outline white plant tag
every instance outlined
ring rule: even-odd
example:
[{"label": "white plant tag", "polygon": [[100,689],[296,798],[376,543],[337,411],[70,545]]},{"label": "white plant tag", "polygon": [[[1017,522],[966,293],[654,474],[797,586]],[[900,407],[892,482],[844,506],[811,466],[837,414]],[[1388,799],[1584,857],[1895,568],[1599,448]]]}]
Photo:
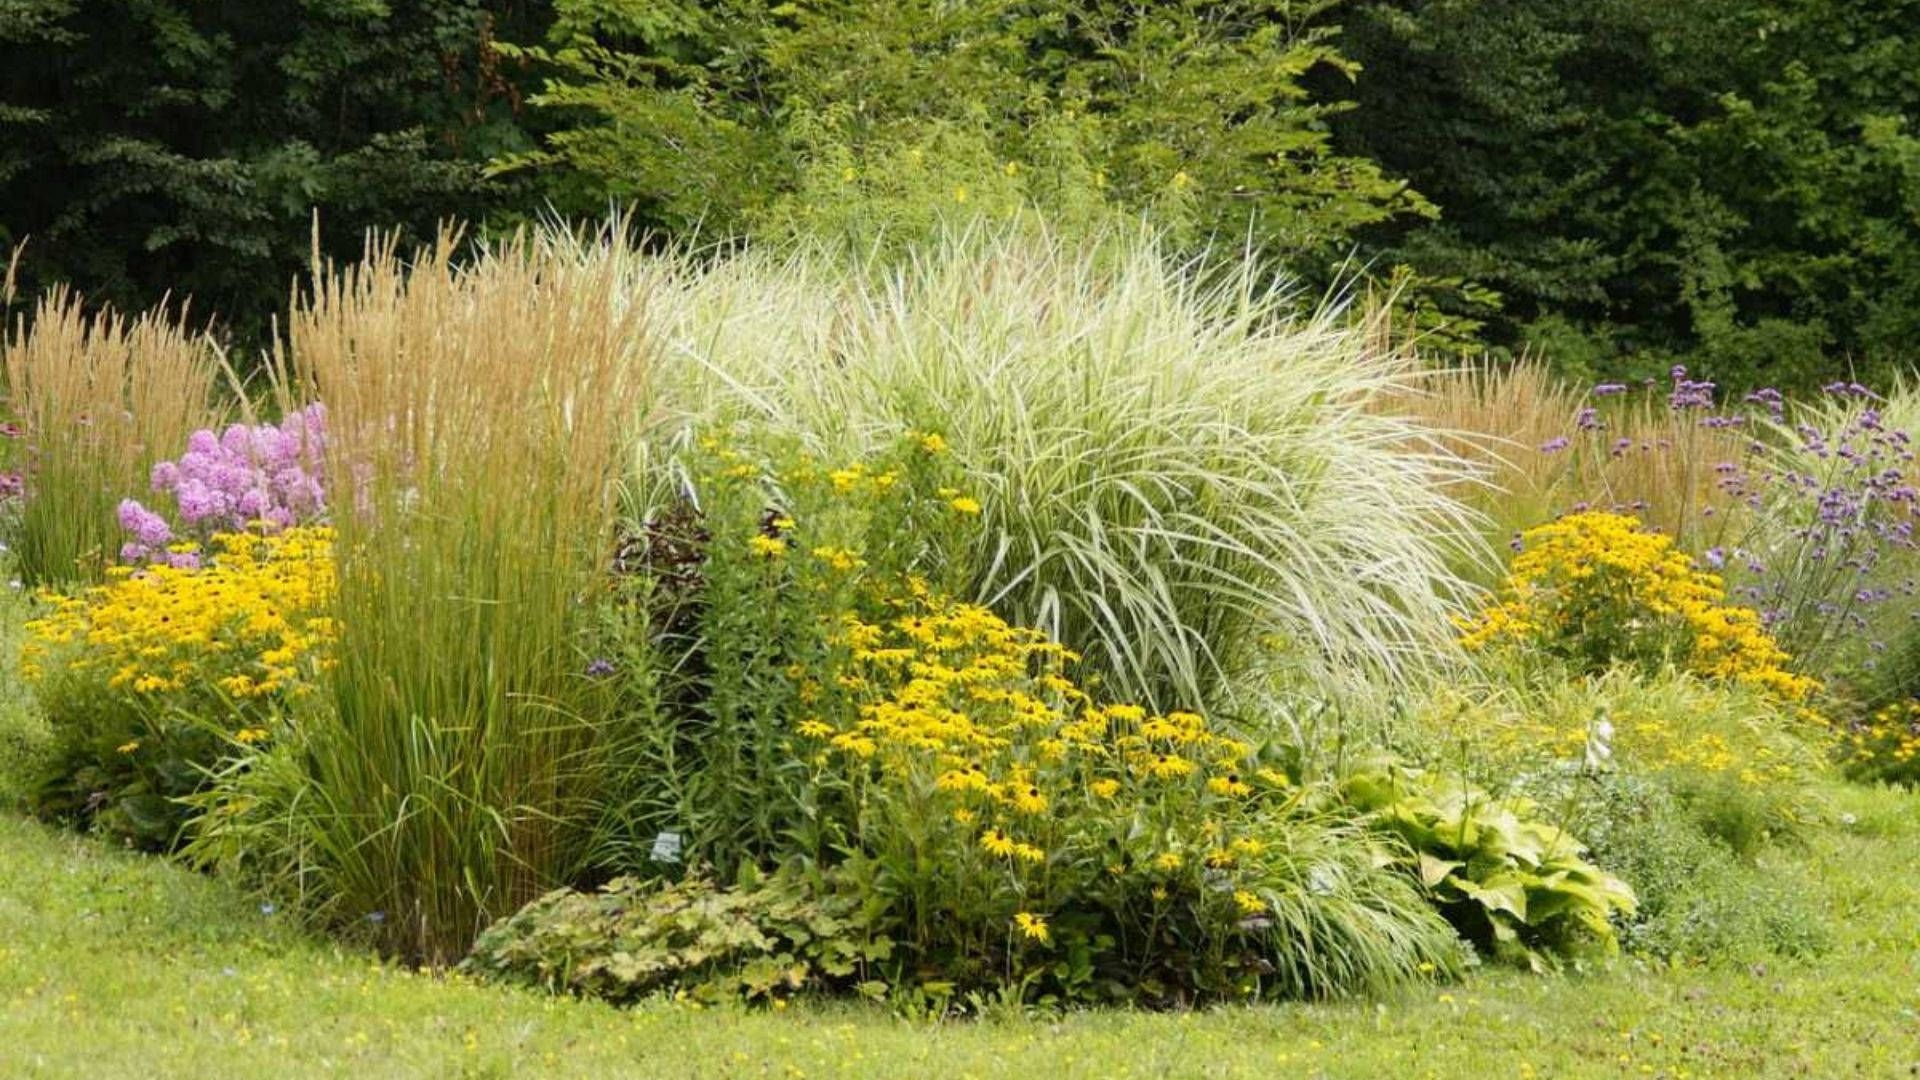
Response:
[{"label": "white plant tag", "polygon": [[651,861],[671,864],[680,862],[683,842],[681,834],[675,832],[663,831],[655,837],[650,854]]}]

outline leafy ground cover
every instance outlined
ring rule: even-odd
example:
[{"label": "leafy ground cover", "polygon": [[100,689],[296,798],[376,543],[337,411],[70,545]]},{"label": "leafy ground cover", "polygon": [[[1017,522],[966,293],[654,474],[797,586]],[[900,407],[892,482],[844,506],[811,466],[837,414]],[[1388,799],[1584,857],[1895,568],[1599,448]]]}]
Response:
[{"label": "leafy ground cover", "polygon": [[982,1020],[928,1024],[866,1006],[797,1004],[781,1010],[714,1010],[663,1001],[628,1010],[409,972],[348,947],[316,941],[209,878],[6,815],[0,821],[0,1071],[10,1076],[501,1076],[1097,1076],[1521,1077],[1902,1076],[1920,1069],[1920,890],[1910,859],[1920,835],[1920,796],[1848,786],[1830,792],[1836,823],[1768,859],[1805,861],[1835,928],[1834,948],[1817,959],[1715,969],[1662,969],[1624,961],[1605,971],[1549,980],[1506,971],[1472,976],[1463,983],[1362,1002],[1251,1007],[1168,1014],[1113,1012],[1022,1015],[990,1009]]}]

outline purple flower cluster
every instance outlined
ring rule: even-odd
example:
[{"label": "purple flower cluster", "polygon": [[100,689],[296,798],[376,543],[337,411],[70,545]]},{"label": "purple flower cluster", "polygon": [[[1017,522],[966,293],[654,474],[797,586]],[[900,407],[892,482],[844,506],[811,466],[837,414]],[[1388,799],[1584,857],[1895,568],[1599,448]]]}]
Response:
[{"label": "purple flower cluster", "polygon": [[1676,411],[1700,408],[1712,409],[1713,405],[1716,386],[1715,382],[1691,380],[1688,376],[1688,369],[1682,365],[1675,365],[1670,372],[1673,385],[1668,398],[1669,407]]},{"label": "purple flower cluster", "polygon": [[253,529],[277,530],[324,515],[326,507],[323,467],[325,443],[325,415],[323,405],[315,404],[289,414],[279,425],[233,425],[220,434],[204,429],[190,436],[186,452],[176,461],[160,461],[152,470],[152,489],[173,496],[180,530],[176,530],[165,517],[131,498],[120,505],[120,523],[130,537],[121,550],[123,560],[131,562],[153,559],[192,566],[193,555],[166,550],[177,539],[202,539],[214,532]]},{"label": "purple flower cluster", "polygon": [[[1878,410],[1864,407],[1830,430],[1806,422],[1794,427],[1798,462],[1759,471],[1727,469],[1717,481],[1725,491],[1756,509],[1764,507],[1778,527],[1783,546],[1765,567],[1752,555],[1748,564],[1756,579],[1738,589],[1762,611],[1763,619],[1789,637],[1803,652],[1829,649],[1870,630],[1869,608],[1893,598],[1897,590],[1877,581],[1883,560],[1893,551],[1916,551],[1915,516],[1920,510],[1920,491],[1907,479],[1916,455],[1908,433],[1885,428]],[[1872,396],[1856,384],[1837,384],[1828,392],[1853,399]],[[1912,596],[1911,584],[1902,584],[1898,593]]]},{"label": "purple flower cluster", "polygon": [[[1723,497],[1691,508],[1674,525],[1710,568],[1729,575],[1733,593],[1758,610],[1766,623],[1803,664],[1818,664],[1834,651],[1870,656],[1881,647],[1869,639],[1877,625],[1872,608],[1895,598],[1917,595],[1912,581],[1893,581],[1897,552],[1919,552],[1920,482],[1913,479],[1916,448],[1908,433],[1887,428],[1872,390],[1851,381],[1825,386],[1826,406],[1793,411],[1779,389],[1760,388],[1718,406],[1716,383],[1691,377],[1686,367],[1677,365],[1669,371],[1667,385],[1647,379],[1645,393],[1663,394],[1668,408],[1702,430],[1746,433],[1745,455],[1711,465],[1713,485]],[[1619,460],[1635,450],[1635,441],[1607,432],[1602,405],[1589,404],[1575,416],[1570,435],[1551,438],[1541,449]],[[1633,512],[1647,507],[1634,493],[1608,491],[1615,512]],[[1712,460],[1680,460],[1677,487],[1691,489],[1691,474]],[[1593,400],[1627,394],[1626,383],[1602,383],[1589,392]],[[1638,451],[1673,451],[1673,441],[1640,442]]]}]

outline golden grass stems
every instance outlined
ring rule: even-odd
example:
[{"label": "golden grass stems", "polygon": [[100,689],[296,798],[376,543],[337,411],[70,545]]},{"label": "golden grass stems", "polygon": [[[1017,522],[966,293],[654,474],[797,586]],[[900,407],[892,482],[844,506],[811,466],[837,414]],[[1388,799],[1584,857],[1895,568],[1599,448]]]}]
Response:
[{"label": "golden grass stems", "polygon": [[6,409],[24,429],[27,495],[17,521],[14,542],[20,574],[26,583],[38,585],[95,579],[116,558],[122,539],[116,513],[119,501],[147,490],[152,464],[183,452],[190,433],[220,421],[213,390],[221,364],[217,349],[207,336],[186,331],[184,313],[177,319],[161,308],[133,317],[104,309],[89,315],[76,293],[58,286],[39,299],[29,317],[22,315],[5,336],[0,372],[4,372]]},{"label": "golden grass stems", "polygon": [[599,718],[581,710],[583,604],[610,549],[616,486],[654,360],[645,283],[621,238],[514,237],[457,265],[454,235],[410,263],[380,243],[357,266],[323,267],[289,321],[290,354],[280,359],[286,393],[311,395],[327,407],[329,471],[340,555],[340,636],[329,709],[304,734],[309,764],[304,786],[286,805],[342,917],[380,916],[390,947],[431,961],[455,957],[485,923],[571,876],[598,798],[608,746]]},{"label": "golden grass stems", "polygon": [[[1422,421],[1446,447],[1482,466],[1484,483],[1457,483],[1459,497],[1484,512],[1503,531],[1516,532],[1551,519],[1581,504],[1630,512],[1688,545],[1705,519],[1738,509],[1716,485],[1715,465],[1744,460],[1751,437],[1740,430],[1703,427],[1698,413],[1668,408],[1664,393],[1639,387],[1616,397],[1598,399],[1556,377],[1537,359],[1506,366],[1476,366],[1433,373],[1411,393],[1392,399],[1390,407]],[[1592,407],[1600,427],[1582,431],[1578,422],[1582,410]]]}]

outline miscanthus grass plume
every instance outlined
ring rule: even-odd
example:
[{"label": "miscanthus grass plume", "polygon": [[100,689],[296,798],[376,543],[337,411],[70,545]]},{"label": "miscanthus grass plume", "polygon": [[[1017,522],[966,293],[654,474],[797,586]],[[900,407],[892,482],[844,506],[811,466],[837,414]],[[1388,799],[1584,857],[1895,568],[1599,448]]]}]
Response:
[{"label": "miscanthus grass plume", "polygon": [[1253,258],[1175,265],[1150,238],[1116,234],[1082,245],[1011,230],[969,232],[871,273],[804,249],[734,258],[685,283],[672,326],[671,400],[689,417],[747,416],[801,435],[828,455],[850,456],[910,429],[940,431],[978,493],[984,528],[966,553],[969,597],[1072,646],[1115,693],[1160,707],[1219,702],[1245,686],[1248,673],[1286,670],[1305,680],[1348,687],[1403,677],[1449,649],[1448,607],[1458,581],[1447,566],[1450,549],[1479,543],[1470,515],[1436,479],[1464,475],[1469,468],[1415,424],[1368,406],[1411,376],[1404,355],[1370,346],[1368,333],[1332,307],[1301,317],[1296,297],[1262,277]]}]

